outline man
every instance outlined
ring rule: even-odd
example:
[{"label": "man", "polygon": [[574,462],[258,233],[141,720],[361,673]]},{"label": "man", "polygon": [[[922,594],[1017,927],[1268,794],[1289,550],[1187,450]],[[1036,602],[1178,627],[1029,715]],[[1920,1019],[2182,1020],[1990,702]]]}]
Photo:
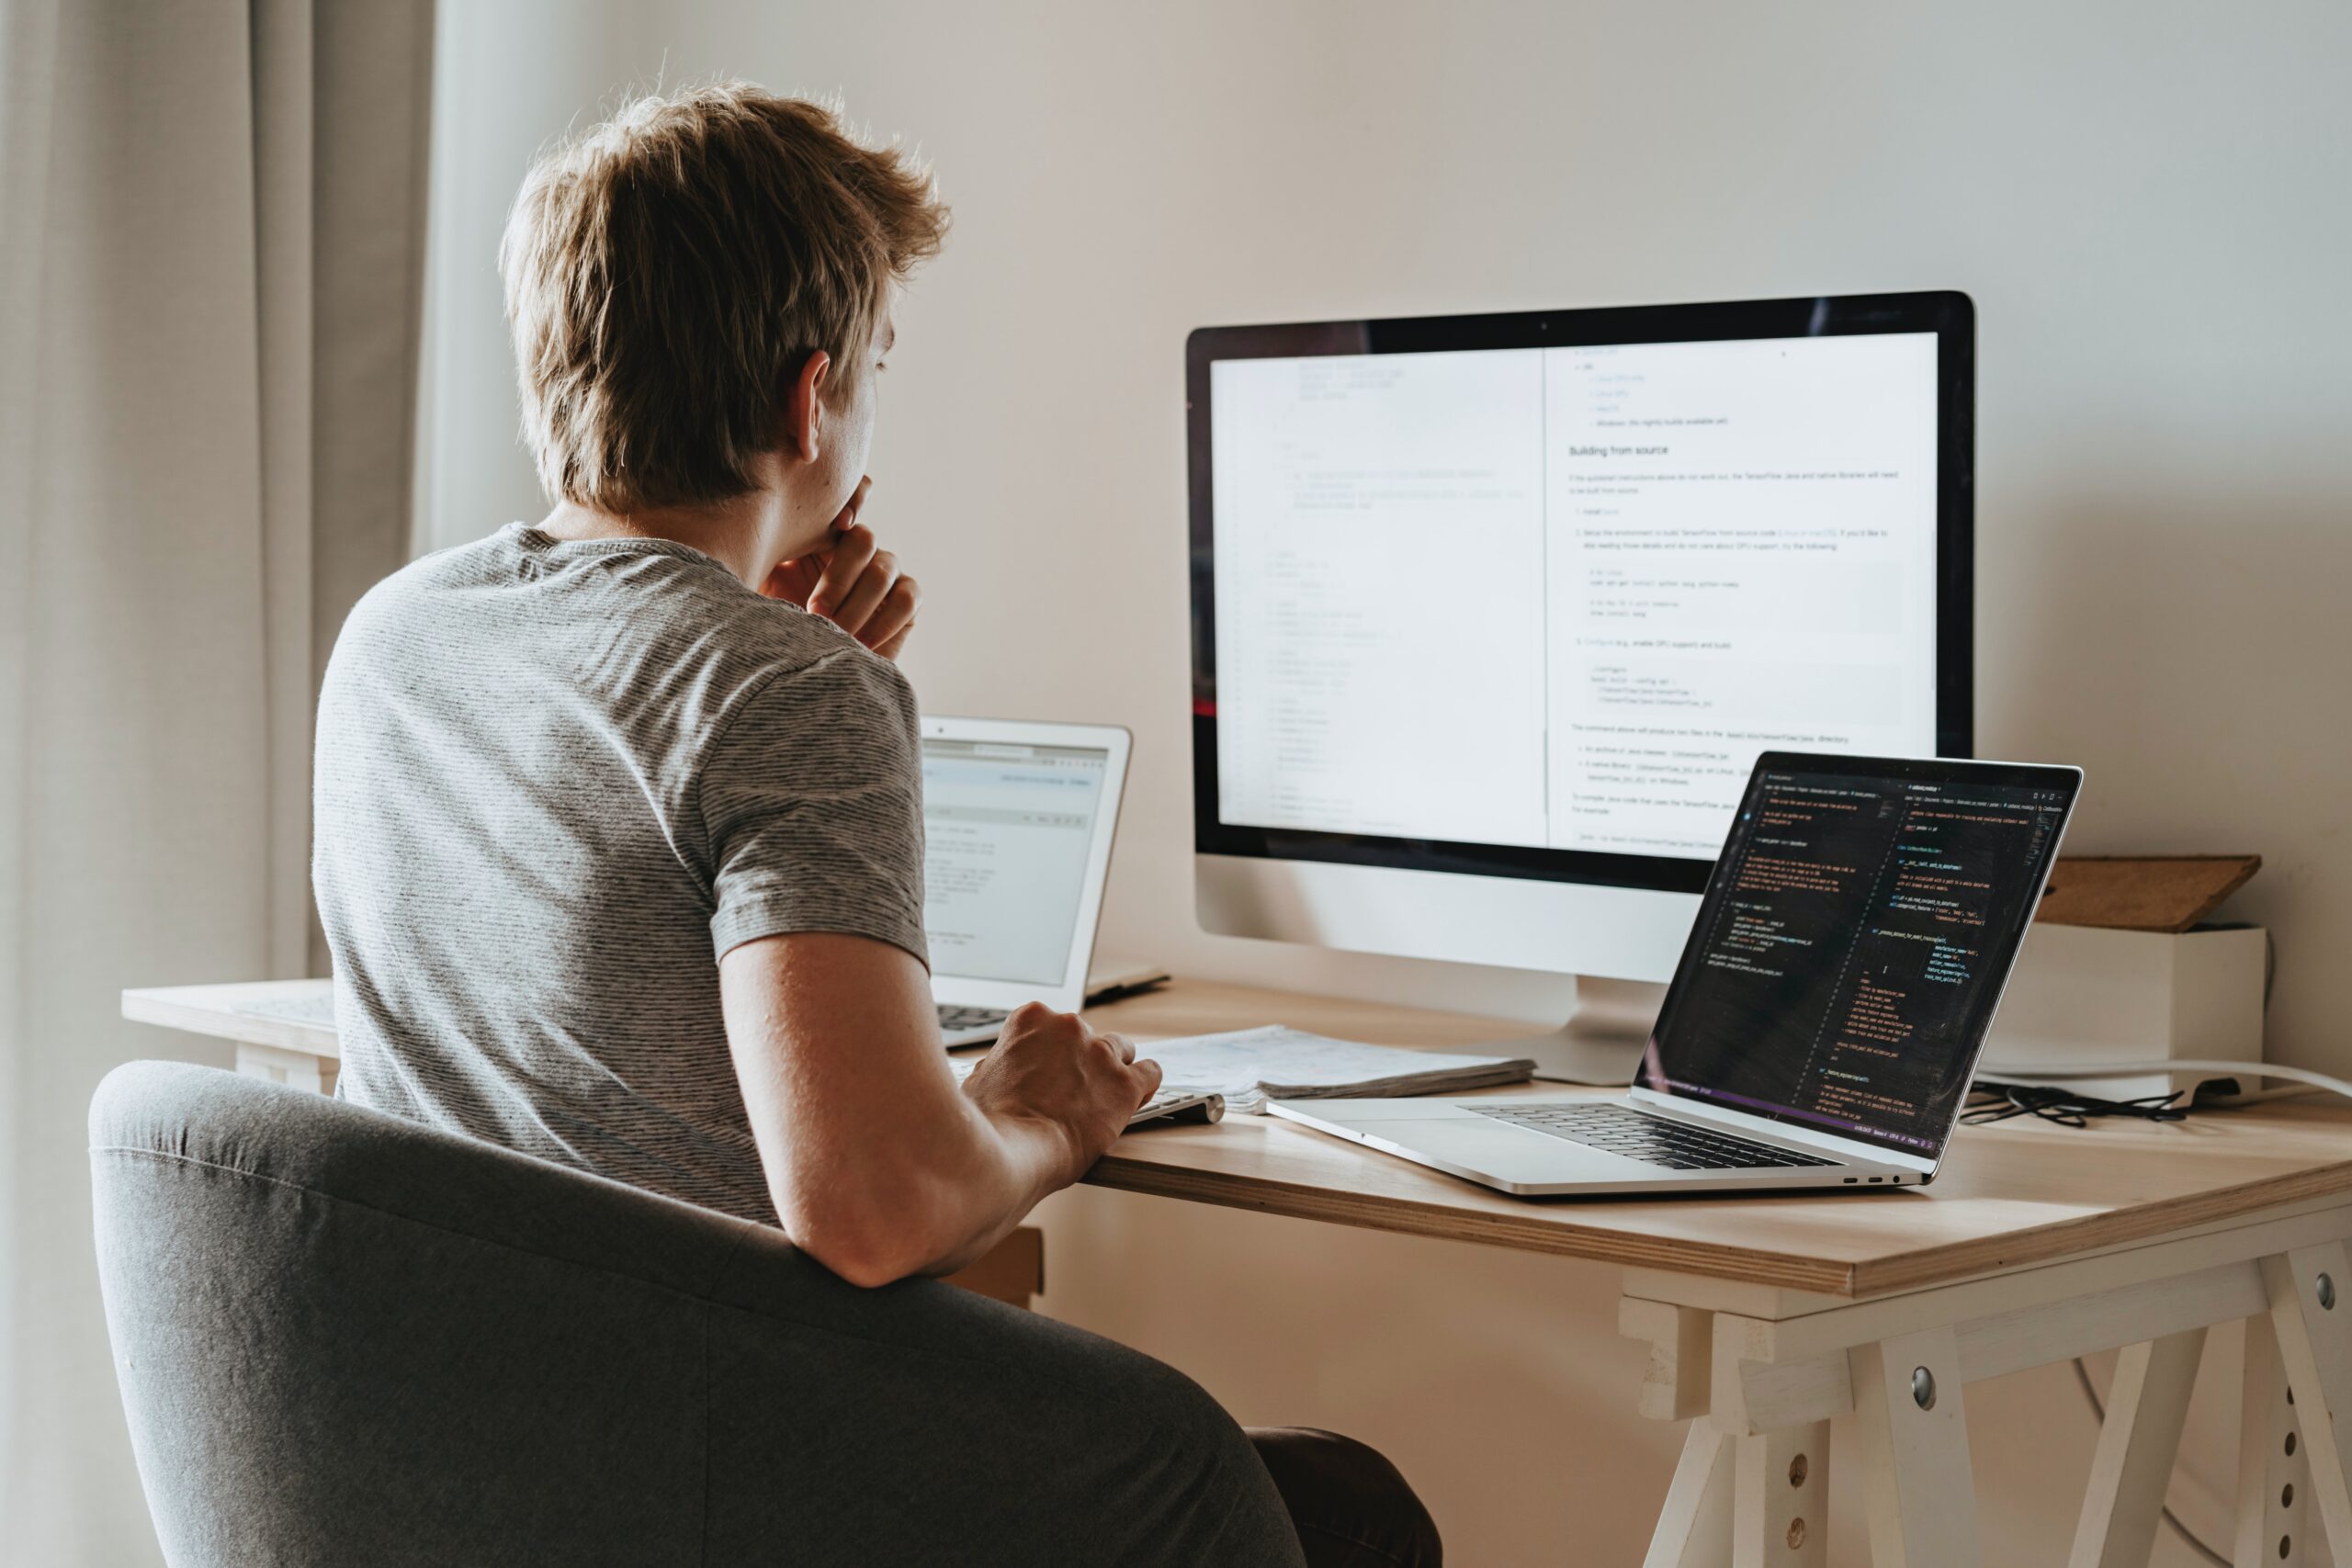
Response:
[{"label": "man", "polygon": [[[544,521],[419,561],[372,591],[343,629],[320,702],[314,874],[335,970],[346,1097],[771,1226],[851,1285],[919,1292],[999,1242],[1042,1197],[1079,1179],[1159,1082],[1158,1066],[1077,1018],[1027,1006],[960,1089],[944,1059],[925,970],[917,705],[896,664],[921,607],[917,587],[858,518],[894,288],[942,243],[947,214],[904,156],[859,147],[823,107],[731,85],[643,100],[537,166],[522,190],[501,253],[528,441],[555,508]],[[1142,1478],[1067,1538],[1075,1562],[1437,1562],[1436,1533],[1401,1478],[1372,1451],[1322,1433],[1259,1433],[1256,1451],[1190,1384],[1125,1351],[1119,1386],[1059,1390],[1048,1435],[974,1445],[992,1421],[943,1375],[933,1431],[941,1463],[1001,1465],[1003,1509],[1087,1511],[1067,1477],[1108,1461]],[[1093,1358],[1068,1330],[1012,1311],[988,1320],[1026,1352]],[[939,1543],[942,1560],[983,1561],[1002,1532],[978,1518]]]}]

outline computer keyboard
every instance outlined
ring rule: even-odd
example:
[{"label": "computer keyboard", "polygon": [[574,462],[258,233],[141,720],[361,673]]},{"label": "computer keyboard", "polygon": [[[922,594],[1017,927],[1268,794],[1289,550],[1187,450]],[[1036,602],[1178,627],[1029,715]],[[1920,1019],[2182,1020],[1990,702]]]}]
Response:
[{"label": "computer keyboard", "polygon": [[1830,1166],[1839,1163],[1608,1104],[1464,1107],[1498,1121],[1673,1169],[1732,1169]]},{"label": "computer keyboard", "polygon": [[[1130,1126],[1164,1118],[1175,1121],[1216,1123],[1222,1119],[1226,1108],[1222,1094],[1192,1087],[1165,1085],[1132,1114],[1126,1125]],[[951,1070],[959,1084],[968,1077],[988,1053],[975,1053],[948,1058]]]},{"label": "computer keyboard", "polygon": [[1222,1120],[1225,1103],[1222,1094],[1179,1087],[1162,1089],[1137,1109],[1128,1121],[1129,1127],[1164,1118],[1174,1120],[1214,1123]]},{"label": "computer keyboard", "polygon": [[978,1007],[936,1004],[940,1027],[945,1033],[1001,1025],[1009,1016],[1009,1010]]}]

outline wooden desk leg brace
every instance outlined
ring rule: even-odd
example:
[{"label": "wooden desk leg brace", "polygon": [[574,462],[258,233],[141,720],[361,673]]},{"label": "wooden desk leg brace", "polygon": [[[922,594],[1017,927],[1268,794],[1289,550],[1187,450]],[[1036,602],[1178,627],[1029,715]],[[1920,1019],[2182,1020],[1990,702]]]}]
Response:
[{"label": "wooden desk leg brace", "polygon": [[1962,1391],[1973,1382],[2108,1349],[2120,1350],[2068,1568],[2145,1568],[2210,1325],[2245,1318],[2247,1340],[2233,1568],[2294,1568],[2304,1562],[2305,1505],[2313,1500],[2335,1561],[2352,1563],[2352,1258],[2343,1240],[2352,1212],[2338,1208],[1854,1304],[1645,1272],[1629,1275],[1620,1327],[1653,1348],[1640,1403],[1644,1415],[1688,1422],[1684,1445],[1644,1568],[1819,1568],[1826,1563],[1829,1422],[1855,1422],[1872,1562],[1879,1568],[1983,1568]]}]

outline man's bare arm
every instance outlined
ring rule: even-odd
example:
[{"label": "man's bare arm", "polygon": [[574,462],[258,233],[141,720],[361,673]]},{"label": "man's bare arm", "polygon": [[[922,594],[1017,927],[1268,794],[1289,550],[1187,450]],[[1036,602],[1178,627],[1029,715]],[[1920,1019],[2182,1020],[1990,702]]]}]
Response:
[{"label": "man's bare arm", "polygon": [[772,1196],[786,1235],[831,1270],[859,1286],[955,1270],[986,1252],[1043,1197],[1081,1176],[1159,1083],[1157,1065],[1135,1062],[1131,1046],[1035,1004],[1012,1015],[997,1047],[960,1089],[945,1063],[926,975],[913,956],[885,942],[835,933],[792,933],[741,944],[720,960],[720,979],[729,1043]]}]

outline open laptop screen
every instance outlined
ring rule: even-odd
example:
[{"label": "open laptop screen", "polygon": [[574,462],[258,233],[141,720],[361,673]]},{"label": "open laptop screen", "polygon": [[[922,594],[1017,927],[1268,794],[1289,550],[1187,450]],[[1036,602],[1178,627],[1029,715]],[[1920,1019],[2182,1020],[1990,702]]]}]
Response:
[{"label": "open laptop screen", "polygon": [[1111,759],[1102,749],[924,738],[925,930],[933,976],[1053,986],[1062,984],[1084,895],[1089,855]]},{"label": "open laptop screen", "polygon": [[1767,753],[1750,780],[1637,1078],[1643,1087],[1932,1158],[1941,1153],[1968,1077],[2046,878],[2081,776],[2073,769],[1929,761],[1872,761]]}]

